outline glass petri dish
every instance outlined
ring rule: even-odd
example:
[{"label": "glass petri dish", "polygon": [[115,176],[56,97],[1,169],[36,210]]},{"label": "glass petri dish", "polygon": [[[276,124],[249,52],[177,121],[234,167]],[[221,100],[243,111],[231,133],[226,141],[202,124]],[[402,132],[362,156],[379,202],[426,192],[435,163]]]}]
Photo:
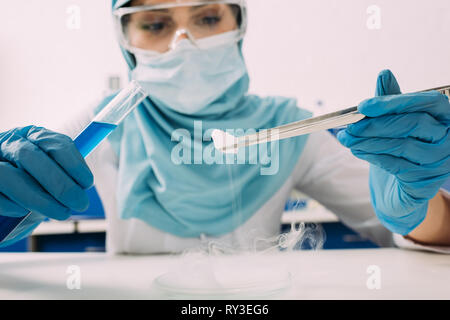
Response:
[{"label": "glass petri dish", "polygon": [[169,298],[192,299],[251,299],[275,297],[284,292],[291,286],[292,278],[290,272],[251,263],[219,263],[204,262],[166,273],[156,278],[152,284],[155,288]]}]

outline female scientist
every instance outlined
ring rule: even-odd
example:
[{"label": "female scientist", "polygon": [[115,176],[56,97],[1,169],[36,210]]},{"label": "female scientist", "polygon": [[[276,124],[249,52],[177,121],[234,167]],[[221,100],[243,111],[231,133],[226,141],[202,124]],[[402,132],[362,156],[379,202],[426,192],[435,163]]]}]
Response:
[{"label": "female scientist", "polygon": [[[71,210],[83,210],[89,205],[85,190],[93,185],[93,175],[107,215],[108,227],[107,248],[112,253],[148,253],[179,252],[213,240],[232,246],[251,247],[256,239],[269,238],[279,233],[281,216],[287,199],[294,188],[317,200],[337,215],[343,223],[382,246],[413,244],[450,246],[450,199],[441,187],[450,176],[450,105],[447,97],[437,92],[403,94],[390,70],[381,72],[377,81],[376,96],[361,103],[358,110],[368,117],[339,133],[337,140],[327,131],[281,141],[271,156],[279,162],[275,174],[262,175],[260,169],[268,165],[262,162],[230,165],[200,161],[181,163],[173,160],[173,150],[180,142],[189,144],[193,152],[212,145],[209,139],[192,139],[201,122],[201,135],[211,129],[264,129],[311,117],[310,113],[298,107],[295,100],[278,97],[262,98],[248,94],[249,78],[241,49],[247,23],[245,0],[172,1],[168,0],[113,0],[113,15],[117,25],[116,31],[132,78],[140,82],[150,95],[91,156],[87,165],[68,136],[32,126],[14,129],[0,134],[0,216],[21,217],[32,211],[57,220],[67,219]],[[86,125],[111,97],[74,126],[74,131],[65,133],[69,136]],[[20,236],[27,236],[35,226],[29,226]]]}]

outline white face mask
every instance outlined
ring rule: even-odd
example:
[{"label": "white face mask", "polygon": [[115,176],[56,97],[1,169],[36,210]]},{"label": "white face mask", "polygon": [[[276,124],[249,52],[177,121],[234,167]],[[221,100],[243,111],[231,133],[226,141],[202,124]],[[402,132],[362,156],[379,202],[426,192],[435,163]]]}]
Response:
[{"label": "white face mask", "polygon": [[161,102],[166,106],[178,112],[185,114],[195,114],[223,96],[237,81],[248,73],[239,46],[236,42],[226,42],[227,38],[235,39],[234,31],[224,34],[199,40],[198,43],[205,41],[219,43],[217,47],[204,50],[198,48],[188,39],[182,39],[174,50],[156,57],[143,54],[135,53],[137,65],[132,72],[132,77],[139,82],[156,103]]}]

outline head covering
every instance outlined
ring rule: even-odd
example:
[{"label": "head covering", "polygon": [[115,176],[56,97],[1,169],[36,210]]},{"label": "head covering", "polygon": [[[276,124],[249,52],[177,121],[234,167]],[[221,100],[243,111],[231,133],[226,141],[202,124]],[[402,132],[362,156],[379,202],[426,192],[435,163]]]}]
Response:
[{"label": "head covering", "polygon": [[[129,116],[109,138],[119,157],[119,180],[117,192],[118,209],[122,219],[137,218],[159,229],[181,237],[196,237],[202,234],[217,236],[229,233],[246,221],[266,203],[286,181],[298,161],[307,138],[303,136],[285,140],[279,142],[279,150],[274,149],[277,154],[271,154],[271,160],[279,158],[278,171],[275,175],[261,175],[261,168],[273,165],[255,164],[207,164],[203,162],[190,165],[178,165],[171,161],[172,150],[181,142],[172,140],[172,134],[176,130],[186,137],[183,143],[191,144],[193,157],[212,148],[212,141],[203,141],[201,137],[208,129],[260,129],[269,128],[310,117],[310,112],[298,108],[296,100],[278,97],[261,98],[247,93],[249,85],[249,78],[247,72],[220,98],[200,113],[193,115],[185,115],[174,111],[161,103],[156,104],[150,96]],[[122,48],[123,53],[131,71],[136,67],[133,56]],[[113,8],[118,8],[130,1],[113,1]],[[110,101],[111,96],[99,106],[99,110]],[[197,121],[202,121],[200,130]]]}]

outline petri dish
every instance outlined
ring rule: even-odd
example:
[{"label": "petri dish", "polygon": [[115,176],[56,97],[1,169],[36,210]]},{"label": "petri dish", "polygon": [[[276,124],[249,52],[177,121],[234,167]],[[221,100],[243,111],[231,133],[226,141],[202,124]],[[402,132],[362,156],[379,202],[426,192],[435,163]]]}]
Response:
[{"label": "petri dish", "polygon": [[153,286],[161,293],[170,298],[189,299],[254,299],[275,297],[281,294],[291,287],[292,277],[288,271],[263,265],[256,263],[233,262],[233,259],[226,259],[229,261],[211,261],[208,259],[186,267],[185,263],[179,270],[174,270],[161,275],[153,281]]}]

